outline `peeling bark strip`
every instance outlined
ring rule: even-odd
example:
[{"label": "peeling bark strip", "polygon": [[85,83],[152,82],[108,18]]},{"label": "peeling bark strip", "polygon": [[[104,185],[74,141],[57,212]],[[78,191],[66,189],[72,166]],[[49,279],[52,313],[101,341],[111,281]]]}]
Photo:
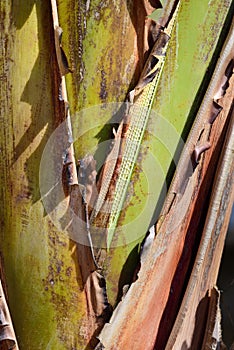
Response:
[{"label": "peeling bark strip", "polygon": [[[184,340],[187,334],[193,334],[193,324],[191,321],[199,308],[202,299],[205,295],[216,283],[227,229],[230,218],[234,197],[234,160],[233,156],[234,150],[234,113],[233,106],[234,76],[232,78],[229,91],[223,104],[224,109],[227,109],[227,115],[232,114],[229,124],[223,149],[218,164],[210,202],[211,204],[208,211],[202,237],[197,255],[186,292],[179,312],[167,345],[167,350],[177,349],[178,345]],[[216,319],[214,313],[209,312],[208,318],[206,321],[207,332],[205,332],[206,338],[203,342],[202,350],[213,348],[211,345],[215,338],[218,340],[217,335],[212,341],[211,336],[212,325],[215,326]],[[201,309],[199,314],[200,318],[199,322],[207,317],[207,313],[205,309]],[[232,102],[229,114],[228,108]],[[199,330],[203,334],[204,328]],[[188,335],[186,340],[190,341]]]},{"label": "peeling bark strip", "polygon": [[76,216],[81,219],[78,228],[76,220],[72,220],[67,228],[68,232],[70,231],[73,236],[75,231],[76,233],[83,237],[83,244],[77,244],[77,254],[83,283],[83,287],[86,295],[87,309],[87,328],[86,333],[91,345],[95,346],[97,342],[95,337],[101,330],[106,321],[108,320],[111,314],[112,310],[109,304],[106,291],[106,281],[100,272],[93,254],[92,243],[88,228],[86,223],[87,213],[86,205],[83,200],[83,196],[78,185],[71,186],[70,198],[70,202],[69,206]]},{"label": "peeling bark strip", "polygon": [[[149,17],[153,19],[158,24],[162,27],[168,26],[167,25],[172,15],[173,11],[174,8],[176,7],[179,0],[160,0],[162,8],[163,9],[156,10],[152,13],[148,13]],[[143,1],[147,2],[149,1],[145,0]]]},{"label": "peeling bark strip", "polygon": [[12,323],[8,307],[6,301],[1,281],[0,282],[0,349],[3,350],[11,350],[9,349],[15,350],[19,350],[18,346]]},{"label": "peeling bark strip", "polygon": [[[109,323],[105,325],[99,337],[100,343],[106,349],[114,349],[123,350],[128,349],[141,350],[166,349],[171,350],[184,349],[206,349],[209,339],[203,343],[206,324],[216,338],[216,343],[221,342],[215,328],[219,323],[216,296],[209,302],[210,293],[215,285],[229,216],[231,211],[234,187],[233,134],[233,102],[234,80],[231,76],[233,58],[234,24],[232,24],[218,61],[210,84],[187,141],[164,207],[160,221],[156,227],[156,237],[143,260],[138,275],[138,279],[130,287],[124,298],[117,306]],[[203,148],[204,152],[200,156],[198,165],[194,160],[194,151],[198,146]],[[208,201],[213,182],[214,184],[210,203],[214,204],[207,211]],[[220,158],[220,152],[226,135],[226,141]],[[217,105],[216,118],[212,117],[214,109]],[[186,286],[188,272],[191,278]],[[177,309],[183,298],[179,314]],[[214,181],[214,172],[217,168],[217,174]],[[194,268],[191,274],[190,268],[191,263]],[[215,312],[217,316],[217,322],[213,318]],[[212,300],[216,300],[214,307],[212,307]],[[206,223],[203,216],[207,214]],[[209,150],[206,142],[210,143]],[[185,287],[187,291],[183,297]]]},{"label": "peeling bark strip", "polygon": [[221,321],[220,298],[220,294],[219,290],[215,287],[213,287],[210,292],[209,295],[209,303],[207,319],[206,325],[206,329],[204,333],[205,334],[202,347],[202,350],[214,349],[217,350],[222,349],[222,340]]},{"label": "peeling bark strip", "polygon": [[[160,77],[164,66],[166,52],[174,23],[176,19],[180,3],[179,1],[166,28],[159,28],[158,31],[156,41],[146,63],[139,81],[135,89],[130,92],[127,101],[129,106],[123,120],[118,129],[113,152],[118,153],[118,162],[115,154],[109,154],[116,161],[106,163],[104,167],[101,186],[98,200],[91,217],[91,226],[95,232],[95,228],[99,228],[103,239],[100,243],[102,247],[110,248],[117,222],[124,202],[128,187],[137,158],[148,120]],[[107,205],[105,208],[104,200],[106,200]],[[121,143],[119,136],[121,132]],[[106,189],[109,184],[109,190]],[[113,173],[112,177],[108,176]],[[93,236],[96,236],[94,231]]]},{"label": "peeling bark strip", "polygon": [[80,161],[80,184],[78,178],[74,153],[71,121],[66,87],[65,74],[71,71],[68,66],[68,62],[64,52],[61,46],[61,42],[62,30],[59,25],[56,0],[51,0],[53,19],[55,43],[56,54],[58,63],[61,81],[60,87],[58,94],[55,98],[59,99],[64,106],[64,115],[67,128],[66,142],[67,148],[64,150],[63,159],[64,168],[66,173],[65,186],[69,196],[69,208],[74,214],[74,216],[79,218],[79,225],[77,228],[77,220],[71,220],[66,230],[71,233],[71,237],[74,237],[74,232],[81,237],[82,244],[77,243],[77,249],[78,261],[81,273],[83,283],[83,287],[86,295],[87,309],[87,339],[94,348],[97,342],[95,337],[101,330],[104,324],[109,318],[112,311],[108,302],[106,291],[106,281],[100,272],[94,256],[92,242],[89,230],[88,205],[94,200],[95,193],[91,192],[93,188],[92,184],[96,179],[96,174],[94,161],[92,157],[88,157]]},{"label": "peeling bark strip", "polygon": [[[101,174],[100,181],[101,190],[100,191],[92,212],[90,219],[91,223],[100,211],[103,205],[108,206],[108,201],[105,203],[106,198],[109,188],[116,166],[119,155],[120,150],[121,138],[123,127],[123,121],[122,121],[119,126],[117,132],[113,128],[114,137],[115,135],[114,144],[111,151],[107,157],[106,162],[105,160],[105,165]],[[104,210],[108,212],[108,211],[109,210],[105,209]]]},{"label": "peeling bark strip", "polygon": [[73,141],[71,123],[69,107],[67,95],[65,76],[70,70],[68,66],[67,59],[62,49],[61,44],[62,30],[59,26],[59,22],[58,17],[56,0],[51,0],[52,11],[54,31],[55,37],[55,45],[57,60],[59,68],[60,74],[61,79],[60,90],[55,98],[59,98],[60,101],[64,103],[64,115],[67,126],[67,139],[66,141],[67,147],[64,151],[63,162],[64,162],[64,166],[67,171],[67,179],[68,185],[74,185],[78,183],[74,153]]}]

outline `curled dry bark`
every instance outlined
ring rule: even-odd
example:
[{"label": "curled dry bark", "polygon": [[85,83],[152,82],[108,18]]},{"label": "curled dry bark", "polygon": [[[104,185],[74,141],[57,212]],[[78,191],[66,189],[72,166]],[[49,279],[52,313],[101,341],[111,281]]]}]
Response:
[{"label": "curled dry bark", "polygon": [[62,115],[59,119],[66,122],[67,129],[67,134],[62,136],[66,139],[62,143],[66,145],[63,156],[63,164],[64,180],[63,178],[64,191],[67,195],[67,207],[73,212],[74,216],[79,218],[80,226],[76,227],[76,220],[71,220],[65,228],[72,238],[75,232],[79,237],[78,242],[76,246],[77,256],[83,283],[83,288],[85,292],[87,305],[87,315],[85,324],[87,340],[93,348],[97,344],[96,336],[110,316],[111,309],[106,294],[106,283],[104,278],[101,274],[93,252],[93,246],[89,230],[88,206],[93,197],[92,190],[92,186],[93,178],[90,183],[90,174],[87,174],[87,168],[93,169],[92,162],[94,160],[89,158],[82,160],[83,170],[83,179],[78,179],[77,168],[74,153],[72,131],[68,100],[66,87],[65,74],[70,72],[67,59],[62,48],[62,30],[59,24],[56,0],[51,1],[52,8],[54,32],[55,46],[59,75],[57,78],[59,82],[59,88],[55,97],[63,107],[60,110]]},{"label": "curled dry bark", "polygon": [[18,346],[17,341],[14,330],[10,314],[6,298],[3,286],[6,288],[6,284],[4,283],[3,285],[2,281],[4,277],[1,258],[0,260],[0,349],[3,350],[19,350]]}]

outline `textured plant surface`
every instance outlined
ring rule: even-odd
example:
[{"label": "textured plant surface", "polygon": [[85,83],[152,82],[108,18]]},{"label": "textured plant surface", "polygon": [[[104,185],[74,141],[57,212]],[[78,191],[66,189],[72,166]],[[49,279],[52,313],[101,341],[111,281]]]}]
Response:
[{"label": "textured plant surface", "polygon": [[0,325],[0,349],[20,348],[29,350],[96,349],[206,349],[221,345],[219,299],[216,282],[227,226],[233,201],[233,26],[232,22],[234,2],[230,0],[148,1],[95,1],[12,1],[2,0],[0,4],[0,51],[1,124],[0,135],[1,229],[0,250],[1,256]]}]

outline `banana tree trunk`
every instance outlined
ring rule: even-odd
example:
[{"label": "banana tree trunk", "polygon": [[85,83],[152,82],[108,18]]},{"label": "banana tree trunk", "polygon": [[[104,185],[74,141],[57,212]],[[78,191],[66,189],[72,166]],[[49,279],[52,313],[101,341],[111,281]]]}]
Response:
[{"label": "banana tree trunk", "polygon": [[[102,180],[101,168],[119,134],[116,125],[121,123],[123,102],[129,102],[128,95],[136,86],[147,58],[159,31],[167,28],[178,1],[101,1],[21,1],[2,0],[0,4],[1,44],[0,67],[1,111],[0,148],[1,218],[0,247],[8,297],[4,303],[5,310],[9,309],[16,336],[20,349],[93,349],[99,340],[109,349],[116,348],[115,335],[126,332],[117,348],[126,349],[124,341],[132,338],[140,318],[136,318],[136,323],[108,325],[108,315],[100,320],[97,300],[102,299],[101,305],[109,309],[115,308],[128,289],[125,302],[141,282],[142,268],[139,275],[141,243],[150,227],[157,221],[161,225],[160,213],[172,176],[191,126],[201,104],[229,29],[233,10],[233,0],[199,0],[181,1],[167,50],[166,57],[139,155],[129,185],[124,206],[120,213],[112,243],[98,261],[98,270],[92,257],[97,251],[83,246],[80,231],[89,229],[87,218],[93,208],[84,203],[84,189],[91,199],[96,172]],[[163,307],[158,311],[156,323],[151,327],[146,315],[145,345],[144,349],[153,349],[158,344],[177,346],[176,330],[180,318],[176,318],[180,305],[183,315],[183,305],[180,300],[173,309],[173,316],[167,331],[157,338],[155,331],[165,320],[160,324]],[[134,310],[131,306],[133,298],[122,312],[131,321]],[[90,156],[94,157],[90,173],[82,173]],[[79,168],[77,182],[71,175],[76,173],[73,155]],[[215,149],[208,156],[217,160],[219,155]],[[160,249],[160,234],[153,245]],[[229,203],[232,194],[231,187],[226,194]],[[208,197],[211,190],[208,183],[205,188]],[[110,328],[114,337],[110,340],[107,334]],[[228,221],[230,204],[224,214]],[[183,323],[178,334],[185,335]],[[147,290],[152,288],[144,275]],[[170,289],[170,284],[160,287],[165,291]],[[231,147],[227,136],[225,149]],[[143,304],[148,297],[147,292],[141,300]],[[222,249],[222,240],[219,244],[219,256]],[[82,218],[77,225],[76,214]],[[220,150],[224,139],[224,133],[219,145]],[[213,192],[211,201],[218,200]],[[142,349],[143,343],[133,349]],[[219,259],[214,264],[217,271]],[[214,188],[220,188],[217,180]],[[99,334],[106,321],[105,329]],[[130,284],[138,278],[138,283]],[[147,326],[152,332],[146,332]]]}]

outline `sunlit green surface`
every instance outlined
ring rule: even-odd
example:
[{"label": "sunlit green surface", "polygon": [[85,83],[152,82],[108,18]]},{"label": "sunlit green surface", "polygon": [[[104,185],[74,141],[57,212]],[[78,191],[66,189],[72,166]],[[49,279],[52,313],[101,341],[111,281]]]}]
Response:
[{"label": "sunlit green surface", "polygon": [[[12,9],[9,1],[2,1],[0,5],[1,21],[1,38],[5,44],[1,46],[1,76],[5,77],[1,82],[1,126],[0,137],[1,147],[0,175],[1,191],[1,222],[0,248],[4,261],[9,298],[9,304],[20,349],[35,350],[63,350],[73,348],[82,349],[87,343],[83,329],[86,306],[85,297],[83,292],[76,258],[72,250],[72,246],[67,236],[58,231],[53,225],[43,207],[40,196],[39,181],[39,169],[42,152],[55,124],[54,105],[53,99],[58,97],[53,96],[53,75],[51,71],[51,52],[53,56],[53,36],[49,2],[43,3],[31,1],[14,3]],[[48,178],[54,170],[45,168]]]}]

